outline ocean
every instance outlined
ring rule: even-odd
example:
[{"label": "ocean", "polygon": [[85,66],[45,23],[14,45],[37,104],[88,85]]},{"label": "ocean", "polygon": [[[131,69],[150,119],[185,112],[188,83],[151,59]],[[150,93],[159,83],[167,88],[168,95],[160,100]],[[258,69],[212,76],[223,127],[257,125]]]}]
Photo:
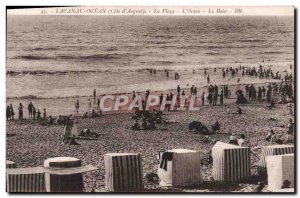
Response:
[{"label": "ocean", "polygon": [[[173,80],[175,70],[181,75],[181,84],[206,84],[206,78],[202,76],[194,77],[190,75],[193,68],[197,70],[215,67],[256,66],[260,63],[269,66],[286,66],[294,61],[294,17],[257,16],[253,17],[181,16],[34,16],[15,16],[9,15],[7,19],[7,93],[7,98],[60,98],[90,96],[95,87],[99,94],[118,93],[128,93],[134,91],[175,89],[178,83]],[[156,76],[150,76],[148,69],[155,68],[159,71]],[[170,70],[170,78],[166,78],[164,69]],[[221,83],[217,77],[215,83]]]},{"label": "ocean", "polygon": [[[229,78],[222,79],[220,68],[216,73],[212,72],[212,68],[233,67],[243,66],[248,67],[258,67],[260,63],[264,68],[291,72],[289,65],[294,63],[294,17],[256,16],[225,17],[211,16],[79,16],[19,16],[7,15],[7,47],[6,88],[7,104],[11,103],[16,107],[21,102],[27,103],[32,100],[41,109],[46,106],[52,115],[68,112],[73,112],[75,100],[79,99],[87,104],[87,98],[91,96],[94,89],[98,90],[96,95],[138,92],[145,92],[148,88],[152,91],[163,91],[175,89],[178,84],[183,88],[188,88],[192,85],[199,87],[207,86],[206,76],[203,75],[203,69],[208,68],[212,84],[236,84],[238,80]],[[272,79],[261,79],[244,76],[240,83],[263,83]],[[157,69],[157,75],[149,75],[149,69]],[[180,76],[179,81],[174,79],[174,72],[178,72]],[[166,77],[165,69],[170,70],[170,77]],[[191,74],[194,69],[196,74]]]}]

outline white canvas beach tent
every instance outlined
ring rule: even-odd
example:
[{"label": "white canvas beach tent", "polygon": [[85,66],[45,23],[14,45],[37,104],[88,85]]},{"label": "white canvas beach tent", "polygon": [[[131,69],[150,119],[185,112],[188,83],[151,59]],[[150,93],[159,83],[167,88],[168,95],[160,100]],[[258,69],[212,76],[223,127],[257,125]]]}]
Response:
[{"label": "white canvas beach tent", "polygon": [[201,184],[203,180],[203,173],[201,165],[201,153],[200,151],[184,149],[174,149],[163,152],[161,156],[160,164],[158,168],[158,176],[160,180],[160,186],[176,186],[180,187],[183,186],[187,186]]},{"label": "white canvas beach tent", "polygon": [[295,173],[294,170],[294,154],[287,154],[285,155],[279,155],[267,156],[266,159],[268,178],[268,190],[275,192],[280,191],[282,186],[284,182],[286,180],[291,183],[290,184],[289,188],[293,188],[294,186]]}]

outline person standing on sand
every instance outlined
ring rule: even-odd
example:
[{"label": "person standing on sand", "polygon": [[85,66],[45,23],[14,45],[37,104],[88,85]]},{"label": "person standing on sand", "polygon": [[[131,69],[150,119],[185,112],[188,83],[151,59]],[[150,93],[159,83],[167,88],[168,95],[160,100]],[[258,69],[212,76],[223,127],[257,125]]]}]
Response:
[{"label": "person standing on sand", "polygon": [[19,114],[19,120],[23,120],[23,107],[22,103],[20,103],[18,108]]},{"label": "person standing on sand", "polygon": [[93,94],[94,100],[95,102],[96,96],[96,89],[94,89]]},{"label": "person standing on sand", "polygon": [[220,105],[223,105],[223,100],[224,94],[223,93],[223,89],[221,87],[220,100]]},{"label": "person standing on sand", "polygon": [[44,118],[48,117],[46,115],[46,109],[44,107],[43,112],[43,118]]},{"label": "person standing on sand", "polygon": [[194,95],[194,85],[192,85],[191,89],[190,92],[191,90],[191,95]]},{"label": "person standing on sand", "polygon": [[205,67],[204,72],[205,77],[207,74],[207,69]]},{"label": "person standing on sand", "polygon": [[201,96],[201,106],[204,106],[205,98],[205,92],[203,92]]},{"label": "person standing on sand", "polygon": [[92,100],[88,99],[88,108],[90,111],[91,107],[91,101]]},{"label": "person standing on sand", "polygon": [[257,97],[259,101],[262,99],[262,91],[261,87],[258,87],[258,97]]},{"label": "person standing on sand", "polygon": [[36,119],[36,110],[34,106],[33,107],[33,119]]},{"label": "person standing on sand", "polygon": [[210,83],[210,78],[208,74],[207,79],[207,83]]},{"label": "person standing on sand", "polygon": [[180,95],[180,91],[181,89],[179,85],[177,87],[177,95]]},{"label": "person standing on sand", "polygon": [[33,105],[31,101],[30,102],[28,106],[29,118],[32,118],[33,114],[32,116]]},{"label": "person standing on sand", "polygon": [[97,107],[100,108],[100,99],[98,97],[97,102]]},{"label": "person standing on sand", "polygon": [[262,86],[262,89],[263,97],[265,97],[266,90],[264,86]]},{"label": "person standing on sand", "polygon": [[196,97],[197,93],[197,87],[194,87],[194,94]]},{"label": "person standing on sand", "polygon": [[214,100],[213,98],[214,101],[214,105],[217,105],[218,95],[217,91],[214,95]]},{"label": "person standing on sand", "polygon": [[80,105],[79,104],[79,100],[77,100],[75,104],[75,113],[78,114],[79,113],[79,109]]},{"label": "person standing on sand", "polygon": [[37,119],[40,119],[41,117],[41,113],[39,109],[38,108],[37,115]]},{"label": "person standing on sand", "polygon": [[10,104],[10,115],[12,120],[14,120],[14,115],[15,115],[12,104]]},{"label": "person standing on sand", "polygon": [[7,105],[6,112],[6,116],[7,122],[11,116],[10,113],[10,109],[9,105]]},{"label": "person standing on sand", "polygon": [[159,100],[160,106],[162,104],[163,96],[162,92],[161,95],[159,96]]}]

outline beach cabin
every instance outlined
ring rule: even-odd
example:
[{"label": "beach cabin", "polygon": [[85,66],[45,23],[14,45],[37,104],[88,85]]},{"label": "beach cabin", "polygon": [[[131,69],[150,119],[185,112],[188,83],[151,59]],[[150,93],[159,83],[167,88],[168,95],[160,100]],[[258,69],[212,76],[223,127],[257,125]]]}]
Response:
[{"label": "beach cabin", "polygon": [[142,157],[140,154],[130,153],[109,153],[104,155],[105,171],[105,187],[107,191],[114,192],[119,192],[138,191],[144,189],[143,180],[143,176]]},{"label": "beach cabin", "polygon": [[201,184],[203,180],[203,175],[201,165],[201,155],[200,151],[191,150],[185,149],[172,149],[162,153],[158,170],[158,176],[160,180],[160,186],[185,186]]},{"label": "beach cabin", "polygon": [[[294,186],[295,173],[294,170],[294,154],[288,154],[286,155],[280,155],[266,156],[265,160],[266,160],[268,179],[268,190],[277,192],[278,190],[279,192],[282,187],[289,189],[287,188],[293,188]],[[284,187],[285,182],[288,186],[285,186]]]},{"label": "beach cabin", "polygon": [[265,160],[266,156],[281,155],[287,154],[291,154],[294,153],[294,145],[271,145],[269,146],[265,146],[261,147],[261,152],[262,152],[260,160],[258,166],[258,174],[262,176],[266,176],[267,175],[266,162]]},{"label": "beach cabin", "polygon": [[26,193],[37,192],[46,192],[45,185],[45,172],[43,168],[41,167],[35,167],[33,168],[7,168],[6,171],[6,177],[7,181],[6,186],[7,192],[22,192]]},{"label": "beach cabin", "polygon": [[217,181],[226,181],[230,182],[243,181],[249,179],[251,174],[250,169],[250,152],[251,152],[250,148],[237,146],[221,142],[217,142],[212,148],[213,168],[212,172],[213,178]]}]

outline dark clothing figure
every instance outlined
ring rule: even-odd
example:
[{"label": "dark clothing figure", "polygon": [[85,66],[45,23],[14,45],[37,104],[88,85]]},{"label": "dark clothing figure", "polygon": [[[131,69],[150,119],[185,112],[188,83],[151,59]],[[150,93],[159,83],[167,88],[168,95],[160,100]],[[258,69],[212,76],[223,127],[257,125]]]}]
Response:
[{"label": "dark clothing figure", "polygon": [[97,107],[100,108],[100,99],[98,97],[97,102]]},{"label": "dark clothing figure", "polygon": [[205,98],[205,92],[203,92],[203,94],[201,96],[201,106],[204,106]]},{"label": "dark clothing figure", "polygon": [[41,117],[41,113],[39,109],[38,108],[37,115],[37,119],[40,119]]},{"label": "dark clothing figure", "polygon": [[180,91],[181,89],[179,85],[177,87],[177,95],[180,95]]},{"label": "dark clothing figure", "polygon": [[23,120],[23,107],[22,103],[20,103],[18,108],[19,112],[19,120]]},{"label": "dark clothing figure", "polygon": [[9,120],[11,116],[10,108],[11,107],[7,106],[6,111],[6,116],[7,122]]},{"label": "dark clothing figure", "polygon": [[14,120],[14,115],[15,115],[12,104],[10,104],[10,115],[12,120]]},{"label": "dark clothing figure", "polygon": [[94,101],[96,98],[96,89],[94,89],[93,93]]},{"label": "dark clothing figure", "polygon": [[46,109],[44,107],[43,112],[44,110],[43,117],[44,118],[46,118]]},{"label": "dark clothing figure", "polygon": [[172,161],[173,157],[173,153],[171,152],[164,152],[162,155],[161,163],[160,164],[160,168],[165,170],[166,172],[167,170],[167,163],[168,161]]},{"label": "dark clothing figure", "polygon": [[141,128],[138,122],[138,120],[136,120],[136,121],[132,127],[132,130],[140,130]]},{"label": "dark clothing figure", "polygon": [[237,97],[236,104],[247,104],[248,102],[244,95],[243,96],[243,92],[240,90],[239,89],[236,93]]},{"label": "dark clothing figure", "polygon": [[33,115],[33,105],[31,101],[28,106],[29,117],[30,119]]},{"label": "dark clothing figure", "polygon": [[81,145],[75,141],[75,135],[73,135],[70,140],[68,144],[71,145]]},{"label": "dark clothing figure", "polygon": [[33,118],[36,119],[36,110],[34,106],[32,111],[33,115]]},{"label": "dark clothing figure", "polygon": [[217,105],[218,95],[216,92],[214,95],[213,101],[213,105]]},{"label": "dark clothing figure", "polygon": [[220,99],[220,105],[223,105],[223,96],[224,98],[223,90],[221,90]]}]

